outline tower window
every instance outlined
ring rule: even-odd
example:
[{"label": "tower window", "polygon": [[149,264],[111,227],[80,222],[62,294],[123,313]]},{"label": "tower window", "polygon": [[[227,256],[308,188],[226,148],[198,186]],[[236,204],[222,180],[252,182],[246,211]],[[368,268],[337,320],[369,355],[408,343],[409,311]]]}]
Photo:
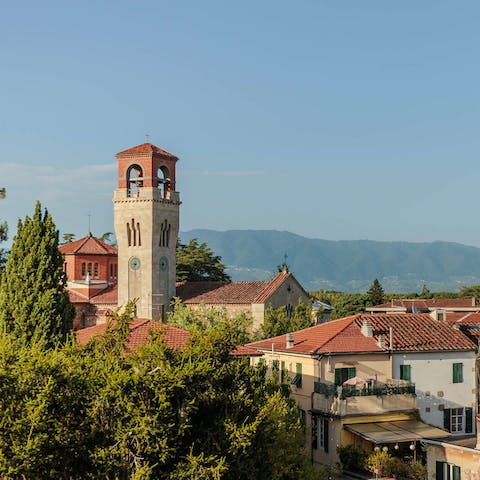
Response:
[{"label": "tower window", "polygon": [[86,276],[86,264],[87,263],[83,262],[81,268],[82,275],[82,279],[84,279]]},{"label": "tower window", "polygon": [[90,262],[88,262],[88,266],[87,267],[88,273],[91,278],[92,275],[92,263]]},{"label": "tower window", "polygon": [[117,264],[114,264],[114,278],[117,278]]},{"label": "tower window", "polygon": [[167,194],[170,190],[171,184],[170,174],[168,168],[165,166],[161,166],[158,170],[158,187],[160,191],[160,194],[161,198],[167,198]]},{"label": "tower window", "polygon": [[130,223],[129,221],[126,226],[127,228],[127,236],[128,246],[141,246],[140,223],[134,221],[136,220],[132,218]]},{"label": "tower window", "polygon": [[141,167],[138,165],[131,165],[127,171],[127,193],[129,197],[136,197],[138,194],[138,189],[143,187],[143,173]]},{"label": "tower window", "polygon": [[98,267],[98,263],[94,263],[94,278],[98,278],[99,269]]},{"label": "tower window", "polygon": [[166,218],[161,224],[160,239],[159,246],[162,247],[169,247],[170,236],[171,228],[171,224],[169,224]]}]

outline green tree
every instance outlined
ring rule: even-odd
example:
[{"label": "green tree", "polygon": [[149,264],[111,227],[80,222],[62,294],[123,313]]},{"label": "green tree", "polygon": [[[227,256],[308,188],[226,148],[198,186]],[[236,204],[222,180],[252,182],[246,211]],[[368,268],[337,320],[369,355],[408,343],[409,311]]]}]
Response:
[{"label": "green tree", "polygon": [[433,295],[424,283],[421,291],[419,295],[420,298],[427,299],[433,298]]},{"label": "green tree", "polygon": [[230,277],[225,272],[225,266],[221,261],[221,257],[214,254],[214,252],[208,247],[206,243],[198,244],[198,240],[194,238],[185,245],[178,242],[176,253],[176,271],[177,281],[183,282],[186,281],[219,281],[230,282]]},{"label": "green tree", "polygon": [[99,240],[104,242],[107,243],[112,246],[117,247],[117,242],[116,244],[114,233],[112,232],[104,232],[99,238]]},{"label": "green tree", "polygon": [[62,236],[62,240],[61,245],[64,245],[72,242],[75,238],[75,234],[73,233],[64,233]]},{"label": "green tree", "polygon": [[459,296],[462,297],[475,297],[480,298],[480,285],[474,285],[470,286],[464,287],[459,291]]},{"label": "green tree", "polygon": [[58,249],[58,234],[50,214],[46,211],[42,214],[41,204],[37,202],[32,219],[28,215],[23,222],[19,220],[17,233],[13,240],[13,244],[0,283],[0,326],[7,332],[11,332],[19,339],[25,342],[41,342],[47,346],[52,345],[59,341],[64,341],[71,331],[74,314],[74,309],[65,290],[65,276],[62,269],[64,260]]},{"label": "green tree", "polygon": [[385,298],[385,296],[384,291],[382,286],[377,278],[375,278],[367,293],[369,300],[372,305],[378,305],[383,303]]},{"label": "green tree", "polygon": [[275,309],[269,304],[266,310],[264,318],[264,322],[261,327],[260,336],[263,338],[268,338],[303,329],[312,326],[312,317],[311,306],[300,303],[295,308],[292,315],[287,315],[287,308],[282,307]]},{"label": "green tree", "polygon": [[115,317],[104,339],[92,340],[85,348],[69,343],[44,351],[36,344],[18,346],[13,336],[7,333],[0,334],[0,478],[139,479],[177,480],[196,479],[249,480],[253,478],[292,480],[325,478],[314,471],[303,447],[305,438],[296,407],[286,391],[245,362],[232,359],[229,353],[233,347],[236,335],[229,323],[209,330],[206,334],[192,333],[190,342],[183,351],[169,350],[161,334],[153,334],[149,344],[130,355],[123,347],[129,313]]}]

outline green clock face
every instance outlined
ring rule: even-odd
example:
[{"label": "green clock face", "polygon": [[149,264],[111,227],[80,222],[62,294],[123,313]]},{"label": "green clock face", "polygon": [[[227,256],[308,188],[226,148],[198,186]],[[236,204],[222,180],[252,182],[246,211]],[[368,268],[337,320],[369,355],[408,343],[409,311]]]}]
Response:
[{"label": "green clock face", "polygon": [[131,269],[134,270],[138,270],[140,267],[141,263],[139,259],[135,257],[134,257],[130,259],[129,264]]},{"label": "green clock face", "polygon": [[168,261],[166,257],[162,257],[160,260],[160,269],[161,271],[165,271],[167,269],[168,265]]}]

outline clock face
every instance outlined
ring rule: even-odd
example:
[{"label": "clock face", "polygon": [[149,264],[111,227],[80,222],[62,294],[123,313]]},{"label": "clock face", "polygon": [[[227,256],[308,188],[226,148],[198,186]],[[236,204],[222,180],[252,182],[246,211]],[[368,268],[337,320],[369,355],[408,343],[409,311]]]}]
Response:
[{"label": "clock face", "polygon": [[139,259],[135,257],[134,257],[130,259],[129,264],[131,269],[134,270],[138,270],[140,267],[141,263]]},{"label": "clock face", "polygon": [[162,257],[160,260],[160,269],[161,271],[165,271],[167,269],[168,265],[168,261],[166,257]]}]

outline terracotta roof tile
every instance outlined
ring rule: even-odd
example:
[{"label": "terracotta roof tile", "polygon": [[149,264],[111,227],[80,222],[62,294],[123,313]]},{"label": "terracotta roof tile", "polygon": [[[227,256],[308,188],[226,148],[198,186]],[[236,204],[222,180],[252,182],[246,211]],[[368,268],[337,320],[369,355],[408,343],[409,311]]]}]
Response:
[{"label": "terracotta roof tile", "polygon": [[[385,351],[389,350],[389,329],[393,327],[393,351],[442,351],[475,350],[476,344],[458,329],[453,327],[451,322],[439,321],[434,319],[428,314],[416,314],[401,313],[397,314],[361,314],[329,322],[292,333],[294,337],[294,347],[286,349],[286,334],[276,337],[248,344],[248,346],[264,350],[271,350],[272,344],[275,350],[306,354],[321,353],[341,353]],[[373,337],[367,337],[362,334],[361,327],[365,320],[369,321],[373,330]],[[380,336],[382,336],[385,348],[379,346]]]},{"label": "terracotta roof tile", "polygon": [[458,308],[471,308],[480,307],[479,300],[468,296],[468,298],[445,298],[423,299],[394,299],[390,301],[371,308],[379,309],[381,308],[385,309],[390,308],[406,308],[409,312],[414,307],[420,310],[430,310],[438,308],[447,308],[451,309]]},{"label": "terracotta roof tile", "polygon": [[269,298],[287,279],[292,277],[291,273],[279,272],[271,280],[261,281],[237,281],[229,283],[221,282],[188,282],[177,284],[177,289],[176,294],[185,304],[197,304],[201,303],[210,304],[240,304],[265,303]]},{"label": "terracotta roof tile", "polygon": [[87,235],[87,236],[75,241],[66,244],[59,247],[59,251],[63,254],[74,254],[97,255],[103,255],[108,254],[113,255],[117,255],[117,249],[114,247],[96,238],[91,235]]},{"label": "terracotta roof tile", "polygon": [[104,303],[117,304],[118,294],[118,289],[117,285],[113,285],[93,296],[90,300],[90,302],[95,304]]},{"label": "terracotta roof tile", "polygon": [[150,143],[144,143],[117,153],[117,156],[128,155],[140,154],[147,153],[151,153],[174,159],[179,159],[176,156]]},{"label": "terracotta roof tile", "polygon": [[247,346],[243,345],[239,345],[235,347],[235,349],[230,352],[231,355],[236,356],[263,356],[263,352],[257,349]]},{"label": "terracotta roof tile", "polygon": [[[148,320],[142,319],[134,319],[129,323],[130,331],[130,335],[127,342],[127,350],[131,352],[135,351],[139,346],[148,343],[150,336],[150,331],[163,329],[165,342],[170,348],[178,350],[183,349],[190,336],[189,332],[179,328]],[[90,339],[96,336],[100,336],[104,334],[108,324],[101,324],[79,330],[76,333],[77,342],[81,345],[86,345]]]},{"label": "terracotta roof tile", "polygon": [[[268,339],[250,343],[247,346],[255,348],[271,350],[273,345],[274,350],[296,353],[312,354],[321,351],[323,346],[332,340],[336,336],[352,324],[359,315],[347,317],[293,332],[294,340],[294,347],[286,349],[286,335],[282,335]],[[372,342],[371,348],[373,348],[375,342]]]}]

